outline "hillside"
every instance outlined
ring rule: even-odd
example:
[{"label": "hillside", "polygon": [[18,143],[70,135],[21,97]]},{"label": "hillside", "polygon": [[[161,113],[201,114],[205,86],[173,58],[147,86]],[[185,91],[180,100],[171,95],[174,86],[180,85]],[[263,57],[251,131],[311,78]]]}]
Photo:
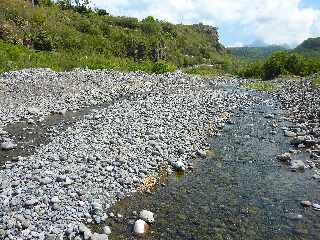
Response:
[{"label": "hillside", "polygon": [[253,61],[266,58],[272,55],[274,52],[287,50],[286,48],[282,46],[272,45],[271,46],[261,47],[240,47],[228,48],[228,51],[233,55],[239,58],[244,60]]},{"label": "hillside", "polygon": [[[31,66],[45,67],[46,66],[58,69],[69,69],[75,67],[104,68],[121,66],[131,64],[135,70],[136,63],[151,65],[156,62],[164,62],[178,66],[184,66],[203,63],[210,64],[220,64],[224,62],[225,48],[219,42],[217,28],[201,24],[189,25],[176,25],[166,22],[157,20],[152,17],[148,17],[140,21],[136,18],[111,16],[104,10],[99,9],[93,10],[82,5],[74,6],[66,5],[64,0],[55,4],[48,0],[35,7],[25,0],[1,0],[0,5],[0,49],[1,56],[0,60],[4,63],[0,71]],[[22,60],[27,56],[32,55],[32,65],[29,59]]]},{"label": "hillside", "polygon": [[295,52],[297,52],[307,56],[320,56],[320,37],[316,38],[310,38],[306,40],[295,48],[294,51]]}]

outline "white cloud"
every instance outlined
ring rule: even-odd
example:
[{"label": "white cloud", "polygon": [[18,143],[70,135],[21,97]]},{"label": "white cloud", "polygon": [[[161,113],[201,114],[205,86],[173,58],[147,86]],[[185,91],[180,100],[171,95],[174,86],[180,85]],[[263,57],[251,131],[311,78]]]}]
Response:
[{"label": "white cloud", "polygon": [[[249,34],[252,39],[261,39],[269,43],[274,43],[281,44],[285,43],[292,44],[297,44],[309,37],[316,36],[320,36],[320,9],[304,8],[300,8],[302,0],[204,0],[92,0],[96,5],[107,9],[110,13],[118,15],[129,15],[141,18],[152,15],[158,18],[176,23],[191,23],[202,22],[217,26],[224,24],[232,24],[239,26],[238,31],[244,33]],[[237,39],[233,39],[236,44]]]}]

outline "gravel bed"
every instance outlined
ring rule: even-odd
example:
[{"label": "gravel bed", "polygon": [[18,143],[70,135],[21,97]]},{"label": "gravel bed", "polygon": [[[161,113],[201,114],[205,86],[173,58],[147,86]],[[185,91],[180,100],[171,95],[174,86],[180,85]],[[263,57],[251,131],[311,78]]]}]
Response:
[{"label": "gravel bed", "polygon": [[[37,116],[44,116],[53,111],[80,109],[85,106],[109,102],[106,107],[95,110],[53,138],[50,143],[37,149],[31,157],[20,157],[18,162],[7,162],[0,171],[0,239],[62,239],[66,237],[70,239],[107,239],[107,235],[92,234],[83,223],[102,223],[109,217],[108,210],[116,201],[135,191],[147,176],[156,175],[160,166],[168,165],[168,171],[171,166],[192,164],[192,159],[205,157],[207,146],[207,139],[217,133],[232,111],[253,101],[252,96],[236,90],[230,91],[223,89],[229,85],[238,86],[237,80],[219,77],[212,79],[193,77],[178,72],[162,75],[149,75],[142,73],[125,73],[105,71],[78,70],[65,73],[58,73],[45,69],[33,69],[2,74],[0,81],[0,116],[3,126],[8,124]],[[2,142],[8,141],[4,136]]]},{"label": "gravel bed", "polygon": [[279,157],[279,160],[289,163],[289,168],[293,171],[311,169],[314,173],[314,177],[316,180],[320,179],[320,171],[317,169],[320,168],[320,91],[320,87],[315,87],[312,83],[312,77],[305,79],[306,78],[296,80],[284,79],[280,80],[282,83],[282,87],[280,91],[275,94],[281,102],[283,107],[286,111],[287,118],[292,123],[290,126],[282,128],[284,135],[290,138],[293,147],[290,153],[286,153]]}]

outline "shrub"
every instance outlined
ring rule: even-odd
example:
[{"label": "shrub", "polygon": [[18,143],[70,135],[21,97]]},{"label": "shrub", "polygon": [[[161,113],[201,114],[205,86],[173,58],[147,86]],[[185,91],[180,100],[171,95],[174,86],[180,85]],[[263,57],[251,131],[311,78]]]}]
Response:
[{"label": "shrub", "polygon": [[47,51],[51,51],[53,48],[53,43],[49,36],[48,36],[46,32],[39,32],[33,39],[33,45],[34,49],[38,50]]},{"label": "shrub", "polygon": [[264,74],[263,78],[266,80],[268,80],[273,79],[283,74],[287,74],[288,72],[286,68],[286,63],[288,58],[288,54],[284,52],[279,52],[274,54],[265,62],[265,63],[263,67]]},{"label": "shrub", "polygon": [[172,72],[176,70],[176,67],[172,65],[164,63],[155,63],[152,68],[152,72],[158,74],[162,74],[168,72]]},{"label": "shrub", "polygon": [[286,75],[288,74],[300,76],[306,76],[320,71],[320,63],[319,59],[308,59],[298,54],[285,52],[278,52],[273,54],[263,63],[259,62],[251,64],[248,64],[242,67],[238,72],[239,76],[248,78],[252,77],[259,78],[266,80],[274,79],[280,75]]},{"label": "shrub", "polygon": [[139,27],[139,20],[137,18],[127,17],[118,17],[114,19],[114,23],[115,25],[131,29],[134,29]]},{"label": "shrub", "polygon": [[84,33],[91,34],[93,35],[98,34],[99,30],[98,31],[97,26],[92,25],[92,24],[89,19],[79,19],[76,24],[75,26],[78,31]]},{"label": "shrub", "polygon": [[161,29],[161,25],[151,16],[148,17],[142,20],[141,25],[141,27],[142,31],[148,34],[154,34],[159,33]]},{"label": "shrub", "polygon": [[46,19],[45,15],[42,13],[42,12],[38,11],[34,13],[32,19],[36,24],[40,25],[44,24],[44,23]]},{"label": "shrub", "polygon": [[72,6],[69,0],[58,0],[57,3],[58,6],[63,10],[71,9]]},{"label": "shrub", "polygon": [[51,0],[41,0],[40,3],[40,5],[48,7],[50,7],[54,5],[54,2]]},{"label": "shrub", "polygon": [[255,63],[251,63],[241,67],[237,72],[237,75],[244,78],[262,78],[263,74],[263,65],[261,62],[257,62]]}]

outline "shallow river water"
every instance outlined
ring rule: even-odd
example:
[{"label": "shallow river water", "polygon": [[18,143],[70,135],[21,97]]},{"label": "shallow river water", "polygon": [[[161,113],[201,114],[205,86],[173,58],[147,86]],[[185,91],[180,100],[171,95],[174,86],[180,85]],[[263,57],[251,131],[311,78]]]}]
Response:
[{"label": "shallow river water", "polygon": [[[169,177],[165,187],[159,187],[151,194],[136,194],[119,202],[111,211],[124,215],[123,219],[108,219],[113,232],[110,239],[136,239],[132,234],[132,224],[135,219],[132,212],[147,209],[155,213],[156,221],[149,232],[143,239],[179,239],[183,240],[226,239],[242,240],[257,239],[271,239],[275,240],[294,239],[320,239],[320,212],[302,207],[299,201],[306,200],[315,201],[320,200],[319,183],[311,178],[312,172],[308,170],[304,172],[290,172],[287,167],[276,160],[276,156],[290,149],[289,139],[285,138],[280,127],[289,124],[282,120],[282,113],[272,100],[267,100],[250,107],[234,113],[231,124],[227,124],[219,136],[211,140],[211,154],[207,159],[197,160],[194,164],[195,170],[179,177],[175,176]],[[275,119],[268,119],[264,117],[270,113],[275,114]],[[273,123],[277,124],[276,133],[271,134]]]}]

